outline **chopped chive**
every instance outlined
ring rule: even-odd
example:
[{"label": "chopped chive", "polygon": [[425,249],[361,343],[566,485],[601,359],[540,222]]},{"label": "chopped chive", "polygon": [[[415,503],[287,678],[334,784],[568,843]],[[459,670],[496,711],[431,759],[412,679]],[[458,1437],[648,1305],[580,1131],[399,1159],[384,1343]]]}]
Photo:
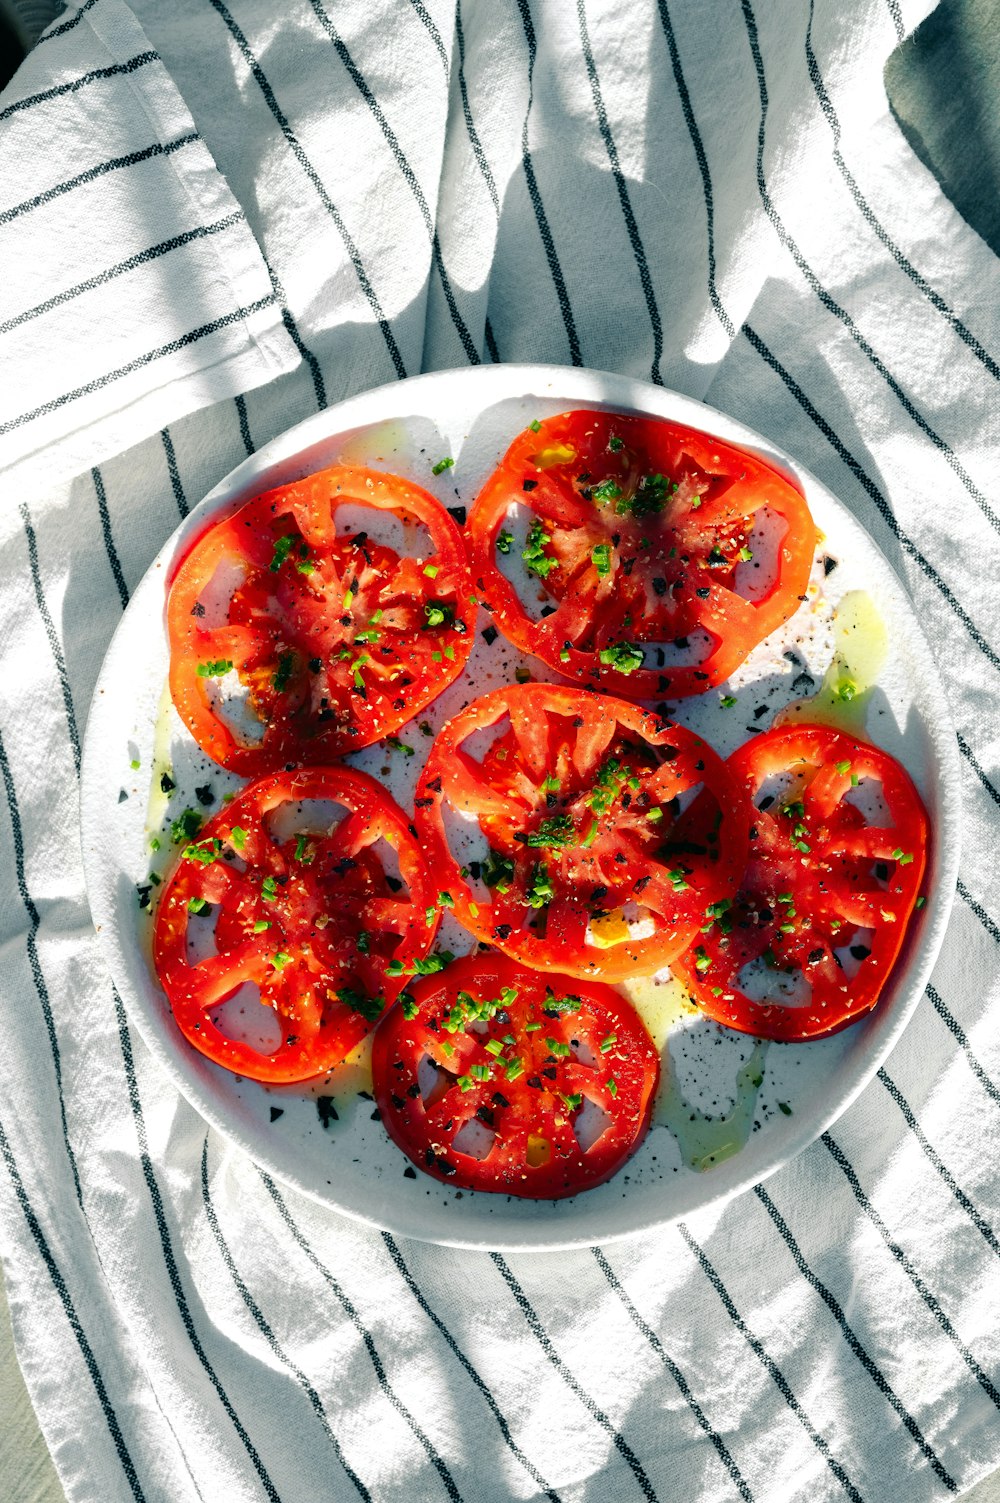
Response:
[{"label": "chopped chive", "polygon": [[454,466],[455,462],[454,458],[449,456],[442,459],[432,466],[432,474],[438,476]]},{"label": "chopped chive", "polygon": [[253,926],[253,933],[257,934],[265,931],[271,927],[271,921],[261,919],[256,921]]}]

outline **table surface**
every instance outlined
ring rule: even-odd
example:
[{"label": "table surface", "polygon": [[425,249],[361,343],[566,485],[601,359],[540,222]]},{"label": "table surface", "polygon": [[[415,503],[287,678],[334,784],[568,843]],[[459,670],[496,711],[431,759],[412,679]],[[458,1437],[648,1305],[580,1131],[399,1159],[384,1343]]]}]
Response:
[{"label": "table surface", "polygon": [[[945,0],[914,35],[893,54],[886,69],[886,83],[895,116],[915,152],[933,172],[954,204],[994,251],[1000,254],[1000,112],[994,103],[1000,96],[1000,0]],[[0,1475],[4,1480],[4,1503],[65,1503],[65,1496],[38,1426],[15,1356],[3,1280],[0,1276]],[[1000,1503],[1000,1474],[998,1470],[965,1495],[966,1503]],[[976,132],[978,150],[969,150],[970,127]]]}]

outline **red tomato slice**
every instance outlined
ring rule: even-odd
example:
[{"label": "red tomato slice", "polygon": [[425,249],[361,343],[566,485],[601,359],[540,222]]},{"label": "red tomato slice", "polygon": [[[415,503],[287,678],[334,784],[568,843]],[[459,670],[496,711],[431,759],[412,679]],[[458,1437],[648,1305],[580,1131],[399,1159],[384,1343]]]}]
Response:
[{"label": "red tomato slice", "polygon": [[[745,801],[721,759],[698,736],[623,701],[571,688],[534,684],[496,690],[473,703],[444,726],[435,741],[416,794],[416,815],[433,869],[453,899],[456,914],[471,933],[531,966],[609,980],[653,973],[686,948],[701,922],[706,904],[732,893],[745,863],[748,817]],[[490,848],[483,860],[458,862],[449,838],[476,826]],[[476,755],[475,733],[487,732],[488,748]],[[701,791],[689,808],[681,809],[697,788]]]},{"label": "red tomato slice", "polygon": [[[259,778],[211,820],[184,850],[164,888],[155,922],[154,957],[157,973],[182,1033],[201,1053],[227,1069],[263,1082],[295,1082],[320,1074],[341,1061],[361,1041],[404,982],[400,979],[430,948],[438,925],[424,917],[436,898],[424,860],[404,813],[371,777],[341,766],[306,768]],[[280,1025],[280,1042],[271,1054],[226,1036],[212,1015],[244,982],[253,982]],[[214,914],[214,943],[204,959],[191,957],[192,924]],[[328,801],[348,811],[338,823],[314,801]],[[394,852],[400,877],[385,867],[385,847]],[[299,815],[300,828],[285,834],[282,823]]]},{"label": "red tomato slice", "polygon": [[[170,686],[175,707],[201,748],[223,766],[251,777],[287,762],[330,760],[383,738],[432,701],[461,672],[471,649],[475,614],[462,539],[454,521],[431,495],[400,477],[359,468],[336,466],[262,495],[213,526],[191,547],[172,582],[167,611],[171,659]],[[426,557],[405,556],[348,525],[338,527],[338,511],[349,504],[394,514],[407,528],[422,527],[430,537]],[[259,727],[240,727],[224,713],[219,681],[234,669]],[[212,599],[222,591],[221,609]]]},{"label": "red tomato slice", "polygon": [[[755,805],[750,833],[750,858],[736,897],[709,910],[703,936],[672,966],[701,1008],[719,1022],[762,1038],[799,1041],[835,1033],[874,1008],[904,940],[925,869],[929,823],[919,796],[906,771],[888,754],[827,726],[795,724],[776,728],[739,748],[728,762]],[[775,778],[785,785],[773,792]]]},{"label": "red tomato slice", "polygon": [[658,1052],[633,1008],[611,988],[555,974],[540,976],[497,954],[456,961],[444,974],[420,982],[385,1017],[374,1035],[373,1068],[376,1099],[384,1126],[398,1146],[418,1167],[454,1186],[535,1198],[560,1198],[578,1193],[608,1180],[635,1150],[647,1131],[659,1072]]},{"label": "red tomato slice", "polygon": [[[731,444],[676,423],[584,409],[549,418],[519,434],[477,499],[470,517],[473,576],[505,637],[569,678],[639,700],[698,694],[726,679],[757,644],[795,612],[806,589],[815,547],[815,528],[801,490],[759,459]],[[527,512],[530,525],[517,543],[506,523],[515,503]],[[497,552],[513,558],[520,590],[498,569]]]}]

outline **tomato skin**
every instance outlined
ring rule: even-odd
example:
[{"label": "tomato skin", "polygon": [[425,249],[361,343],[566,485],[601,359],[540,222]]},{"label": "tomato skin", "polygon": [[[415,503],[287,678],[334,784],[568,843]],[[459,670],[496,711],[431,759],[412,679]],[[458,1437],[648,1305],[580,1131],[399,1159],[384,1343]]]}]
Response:
[{"label": "tomato skin", "polygon": [[[700,737],[621,700],[559,685],[532,684],[496,690],[473,702],[439,731],[416,793],[416,819],[431,865],[454,900],[455,915],[478,939],[539,970],[556,969],[578,977],[615,981],[655,972],[684,950],[704,920],[705,906],[733,892],[746,860],[747,805],[725,764]],[[510,871],[495,883],[463,872],[449,845],[446,820],[453,816],[477,820],[492,853],[487,865],[508,862]],[[478,764],[464,745],[474,733],[501,725],[506,717],[510,725]],[[650,931],[637,938],[612,917],[631,901],[642,907]],[[702,784],[702,793],[679,819],[671,800]]]},{"label": "tomato skin", "polygon": [[[829,726],[798,723],[776,727],[736,750],[728,764],[755,804],[749,862],[731,910],[672,966],[702,1010],[725,1025],[762,1038],[796,1042],[823,1037],[848,1027],[875,1006],[903,944],[925,872],[929,826],[920,797],[904,768],[887,753]],[[810,985],[809,1002],[799,1006],[750,999],[738,981],[744,966],[763,960],[768,969],[800,971]],[[854,779],[881,783],[882,803],[893,823],[874,825],[847,799]],[[761,810],[761,789],[768,778],[791,772],[801,786],[796,800]],[[849,941],[860,930],[869,936],[853,947]],[[853,977],[843,967],[858,961]],[[838,963],[834,950],[847,950]]]},{"label": "tomato skin", "polygon": [[[442,975],[426,978],[411,989],[415,1016],[407,1018],[398,1002],[379,1024],[374,1038],[373,1067],[376,1101],[389,1136],[419,1168],[452,1186],[534,1198],[564,1198],[608,1180],[636,1149],[647,1131],[659,1073],[659,1054],[633,1008],[609,987],[550,973],[542,977],[495,953],[455,961]],[[585,1153],[574,1131],[575,1114],[583,1111],[583,1097],[607,1115],[609,1125]],[[481,1002],[495,999],[506,1004],[487,1021],[464,1027],[452,1011],[462,1012],[460,994]],[[455,1138],[473,1121],[482,1135],[495,1134],[486,1157],[479,1159],[455,1147]],[[433,1092],[423,1099],[418,1068],[426,1055],[438,1069]],[[550,1005],[570,995],[581,1004],[574,1012],[558,1013]]]},{"label": "tomato skin", "polygon": [[[433,700],[462,671],[472,646],[475,618],[463,540],[455,523],[435,498],[410,481],[357,467],[335,466],[254,498],[201,534],[181,561],[171,584],[167,608],[171,694],[178,712],[203,751],[227,769],[252,777],[289,762],[327,762],[387,736]],[[432,553],[419,561],[337,526],[338,510],[354,504],[393,514],[428,531]],[[234,668],[265,731],[259,740],[242,734],[217,711],[214,686],[224,667]],[[209,625],[204,596],[218,570],[229,568],[242,577],[227,596],[224,624]]]},{"label": "tomato skin", "polygon": [[[428,954],[438,923],[427,924],[425,914],[435,895],[426,864],[404,813],[372,778],[351,768],[305,768],[269,775],[249,785],[193,838],[166,881],[156,913],[153,962],[178,1026],[191,1044],[214,1063],[255,1080],[285,1084],[315,1077],[336,1065],[372,1030],[379,1011],[367,1001],[362,1011],[336,993],[344,988],[358,1000],[381,998],[389,1005],[404,982],[391,972]],[[282,1041],[271,1055],[226,1036],[209,1015],[248,980],[257,984],[262,1002],[274,1009],[281,1024]],[[348,811],[334,830],[279,840],[268,825],[284,809],[308,800],[330,800]],[[187,955],[192,901],[216,907],[215,954],[193,964]],[[381,839],[395,851],[408,895],[398,897],[371,845]]]},{"label": "tomato skin", "polygon": [[[815,527],[800,489],[759,458],[727,442],[671,421],[577,409],[548,419],[518,435],[476,499],[469,521],[473,578],[506,638],[565,677],[633,699],[676,698],[701,693],[725,680],[757,644],[797,611],[808,582],[815,545]],[[529,508],[547,534],[540,567],[556,612],[533,621],[496,562],[497,541],[512,503]],[[752,604],[740,594],[754,565],[739,554],[750,540],[754,517],[765,509],[783,523],[777,576]],[[641,643],[683,643],[701,629],[712,644],[701,660],[671,663],[654,670],[647,661],[619,672],[622,644],[641,652]],[[609,485],[620,493],[617,499],[599,499]]]}]

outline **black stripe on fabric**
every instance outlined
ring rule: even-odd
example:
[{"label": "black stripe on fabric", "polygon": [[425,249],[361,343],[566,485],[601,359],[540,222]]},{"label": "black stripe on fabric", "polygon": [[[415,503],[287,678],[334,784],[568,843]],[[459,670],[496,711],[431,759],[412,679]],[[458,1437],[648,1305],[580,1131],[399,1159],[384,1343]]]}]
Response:
[{"label": "black stripe on fabric", "polygon": [[489,1388],[456,1342],[454,1338],[427,1301],[408,1268],[396,1243],[389,1233],[382,1232],[382,1238],[395,1265],[420,1307],[440,1333],[454,1356],[482,1395],[490,1409],[510,1450],[551,1503],[561,1503],[561,1499],[514,1441],[507,1422]]},{"label": "black stripe on fabric", "polygon": [[325,209],[331,217],[349,255],[360,286],[381,332],[397,375],[401,379],[406,378],[407,372],[396,341],[354,242],[317,172],[310,162],[282,110],[272,88],[243,32],[222,0],[209,0],[213,8],[223,21],[240,51],[272,114],[297,162],[313,186]]},{"label": "black stripe on fabric", "polygon": [[498,220],[500,213],[500,200],[496,184],[475,125],[470,103],[465,75],[465,53],[464,32],[461,16],[461,0],[456,0],[455,24],[459,61],[458,78],[464,118],[469,139],[475,159],[482,175],[493,204]]},{"label": "black stripe on fabric", "polygon": [[833,1455],[824,1437],[817,1431],[780,1370],[761,1342],[747,1327],[719,1275],[704,1252],[683,1223],[677,1223],[677,1229],[715,1290],[734,1325],[744,1338],[773,1381],[788,1406],[798,1419],[837,1480],[853,1503],[863,1503],[863,1500],[841,1464]]},{"label": "black stripe on fabric", "polygon": [[83,294],[193,241],[213,235],[231,227],[244,218],[241,210],[237,211],[208,226],[198,226],[151,247],[62,292],[0,324],[0,334],[4,334],[26,322],[70,301]]},{"label": "black stripe on fabric", "polygon": [[1000,1258],[1000,1243],[992,1230],[968,1195],[963,1191],[938,1155],[921,1128],[909,1104],[884,1068],[878,1069],[878,1078],[898,1107],[906,1123],[928,1160],[936,1170],[959,1205],[976,1227],[993,1253]]},{"label": "black stripe on fabric", "polygon": [[112,989],[129,1099],[136,1131],[143,1175],[150,1197],[166,1270],[179,1314],[190,1344],[235,1430],[271,1503],[281,1503],[280,1497],[258,1453],[237,1414],[201,1343],[184,1290],[174,1254],[161,1194],[149,1152],[147,1135],[125,1010],[116,988]]},{"label": "black stripe on fabric", "polygon": [[851,1350],[895,1412],[934,1471],[950,1492],[957,1493],[960,1489],[925,1438],[919,1426],[900,1401],[886,1378],[860,1341],[847,1320],[840,1303],[807,1263],[794,1237],[774,1203],[762,1186],[758,1185],[754,1190],[785,1243],[799,1272],[822,1299],[832,1314]]},{"label": "black stripe on fabric", "polygon": [[29,212],[60,196],[113,171],[136,164],[155,157],[171,155],[184,147],[200,140],[199,133],[195,131],[167,144],[155,143],[127,155],[107,160],[21,203],[0,211],[0,225],[5,224],[25,213]]},{"label": "black stripe on fabric", "polygon": [[27,540],[30,567],[36,600],[56,666],[67,718],[67,724],[77,777],[80,773],[81,759],[81,746],[64,654],[43,592],[38,559],[37,540],[26,503],[22,503],[19,509]]},{"label": "black stripe on fabric", "polygon": [[99,68],[70,81],[16,101],[0,110],[0,123],[21,111],[69,93],[74,93],[92,82],[123,74],[129,74],[150,63],[160,59],[155,51],[149,50],[126,61]]},{"label": "black stripe on fabric", "polygon": [[440,33],[432,17],[421,0],[409,0],[414,10],[427,30],[436,48],[444,70],[446,80],[450,79],[450,61]]},{"label": "black stripe on fabric", "polygon": [[655,1332],[640,1315],[600,1249],[595,1246],[590,1249],[612,1289],[618,1296],[636,1327],[645,1337],[673,1379],[698,1423],[718,1454],[731,1480],[745,1503],[754,1503],[753,1496],[747,1483],[722,1439],[711,1425],[691,1391],[683,1374],[667,1353]]},{"label": "black stripe on fabric", "polygon": [[744,324],[741,331],[751,345],[778,376],[871,498],[888,529],[930,582],[934,584],[993,668],[1000,672],[1000,655],[992,648],[945,581],[900,526],[887,500],[787,370],[781,364],[749,324]]},{"label": "black stripe on fabric", "polygon": [[70,1142],[63,1089],[61,1053],[49,995],[37,948],[37,937],[41,924],[40,916],[27,884],[23,831],[13,778],[2,736],[0,732],[0,770],[2,774],[12,831],[17,887],[29,921],[26,945],[32,977],[41,1008],[52,1057],[63,1139],[74,1183],[77,1201],[83,1210],[83,1198],[74,1150]]},{"label": "black stripe on fabric", "polygon": [[361,1338],[372,1364],[381,1392],[393,1408],[404,1420],[421,1445],[440,1478],[453,1503],[462,1503],[461,1496],[450,1472],[439,1452],[409,1409],[399,1397],[389,1381],[372,1336],[358,1314],[353,1304],[330,1271],[319,1259],[291,1215],[273,1180],[258,1166],[258,1172],[282,1220],[297,1244],[332,1291]]},{"label": "black stripe on fabric", "polygon": [[112,534],[110,518],[103,479],[98,468],[93,467],[91,473],[97,499],[103,539],[110,566],[119,594],[123,611],[129,601],[129,592],[124,577]]},{"label": "black stripe on fabric", "polygon": [[928,423],[856,325],[852,317],[828,292],[808,263],[781,218],[770,196],[764,173],[764,152],[768,106],[768,93],[754,14],[749,0],[740,0],[757,77],[761,110],[758,134],[756,171],[758,190],[765,210],[783,247],[790,253],[807,283],[824,308],[837,318],[895,396],[907,414],[942,456],[994,530],[1000,533],[1000,519],[973,481],[952,449]]},{"label": "black stripe on fabric", "polygon": [[934,987],[928,983],[925,989],[928,997],[933,1007],[954,1037],[965,1055],[967,1063],[981,1085],[997,1106],[1000,1107],[1000,1087],[990,1078],[974,1053],[965,1032]]},{"label": "black stripe on fabric", "polygon": [[306,1375],[284,1351],[240,1274],[221,1230],[211,1198],[208,1177],[208,1137],[206,1133],[201,1158],[201,1183],[203,1203],[210,1228],[223,1261],[246,1307],[271,1351],[295,1378],[307,1397],[314,1413],[321,1424],[338,1460],[360,1496],[368,1503],[373,1503],[370,1493],[349,1464],[334,1433],[320,1396]]},{"label": "black stripe on fabric", "polygon": [[896,34],[898,42],[902,43],[905,39],[906,34],[900,7],[899,0],[886,0],[888,10],[895,26]]},{"label": "black stripe on fabric", "polygon": [[494,1251],[489,1254],[515,1299],[529,1327],[549,1361],[580,1402],[611,1438],[615,1446],[635,1476],[644,1497],[651,1503],[658,1503],[657,1495],[647,1474],[630,1446],[589,1393],[585,1391],[574,1375],[559,1356],[526,1295],[502,1256]]},{"label": "black stripe on fabric", "polygon": [[163,443],[168,473],[176,505],[182,519],[188,515],[190,509],[184,491],[179,472],[174,445],[168,428],[163,428],[160,435]]},{"label": "black stripe on fabric", "polygon": [[0,436],[86,395],[90,394],[137,370],[240,321],[274,304],[276,298],[271,294],[189,331],[183,335],[86,384],[0,425]]},{"label": "black stripe on fabric", "polygon": [[682,69],[674,32],[666,0],[658,0],[659,15],[669,50],[675,81],[702,181],[707,224],[708,286],[713,309],[731,339],[736,337],[736,328],[723,306],[717,289],[714,232],[714,200],[710,173],[702,139],[696,123],[689,93]]},{"label": "black stripe on fabric", "polygon": [[97,4],[97,0],[85,0],[77,13],[40,37],[35,45],[39,46],[48,41],[52,40],[76,27],[81,21],[85,13]]},{"label": "black stripe on fabric", "polygon": [[552,278],[569,345],[571,363],[577,367],[583,364],[578,334],[563,274],[535,175],[529,145],[529,122],[533,101],[533,79],[537,48],[536,39],[528,0],[517,0],[528,49],[528,99],[522,127],[522,164],[530,198]]},{"label": "black stripe on fabric", "polygon": [[260,242],[258,248],[268,274],[275,300],[280,308],[283,324],[301,357],[309,369],[313,385],[317,409],[322,411],[328,405],[324,379],[317,358],[307,346],[302,338],[297,325],[288,307],[284,289]]},{"label": "black stripe on fabric", "polygon": [[987,776],[974,754],[971,748],[959,731],[956,737],[961,754],[966,758],[975,773],[994,803],[1000,806],[1000,793]]},{"label": "black stripe on fabric", "polygon": [[[940,592],[973,640],[996,670],[1000,673],[1000,656],[993,649],[945,582],[900,526],[887,500],[791,375],[782,365],[749,323],[745,323],[741,331],[757,354],[769,365],[871,498],[884,522],[905,551]],[[715,282],[714,211],[711,179],[706,155],[694,116],[665,0],[659,0],[659,10],[672,60],[675,79],[702,179],[708,229],[709,265],[709,288],[712,304],[725,330],[733,337],[735,328],[719,297]]]},{"label": "black stripe on fabric", "polygon": [[484,324],[484,337],[487,350],[492,362],[496,364],[501,364],[501,357],[498,348],[494,332],[488,317],[486,317]]},{"label": "black stripe on fabric", "polygon": [[254,454],[255,448],[250,431],[245,397],[241,394],[236,396],[235,401],[241,437],[245,447],[248,457]]},{"label": "black stripe on fabric", "polygon": [[78,1345],[99,1401],[122,1468],[136,1503],[145,1503],[145,1496],[95,1357],[76,1310],[71,1296],[27,1195],[4,1128],[0,1121],[0,1152],[6,1164],[15,1193],[28,1227]]},{"label": "black stripe on fabric", "polygon": [[824,1133],[820,1140],[843,1172],[858,1204],[878,1231],[890,1253],[906,1274],[928,1309],[934,1316],[941,1328],[953,1343],[971,1373],[997,1408],[1000,1409],[1000,1393],[955,1330],[936,1297],[926,1285],[902,1249],[894,1240],[884,1222],[869,1200],[861,1186],[856,1173],[839,1146],[828,1133]]},{"label": "black stripe on fabric", "polygon": [[592,93],[596,117],[615,183],[652,330],[654,349],[650,372],[654,384],[663,385],[660,366],[663,350],[662,323],[643,244],[632,206],[625,177],[622,171],[615,141],[609,122],[588,32],[584,0],[577,0],[577,11],[583,55]]},{"label": "black stripe on fabric", "polygon": [[379,103],[319,0],[311,0],[312,9],[335,49],[345,69],[374,117],[405,181],[410,189],[419,208],[431,244],[432,254],[452,320],[470,364],[479,365],[481,358],[459,310],[445,266],[440,243],[428,203],[416,175]]},{"label": "black stripe on fabric", "polygon": [[957,891],[967,905],[972,911],[986,931],[995,942],[1000,943],[1000,928],[985,909],[971,893],[960,878],[957,881]]},{"label": "black stripe on fabric", "polygon": [[821,74],[812,44],[811,35],[814,16],[814,0],[810,0],[810,8],[805,45],[808,69],[819,103],[832,131],[834,140],[833,158],[860,213],[903,272],[941,315],[994,379],[1000,380],[1000,367],[924,276],[917,270],[885,230],[848,168],[840,150],[841,134],[840,123]]}]

